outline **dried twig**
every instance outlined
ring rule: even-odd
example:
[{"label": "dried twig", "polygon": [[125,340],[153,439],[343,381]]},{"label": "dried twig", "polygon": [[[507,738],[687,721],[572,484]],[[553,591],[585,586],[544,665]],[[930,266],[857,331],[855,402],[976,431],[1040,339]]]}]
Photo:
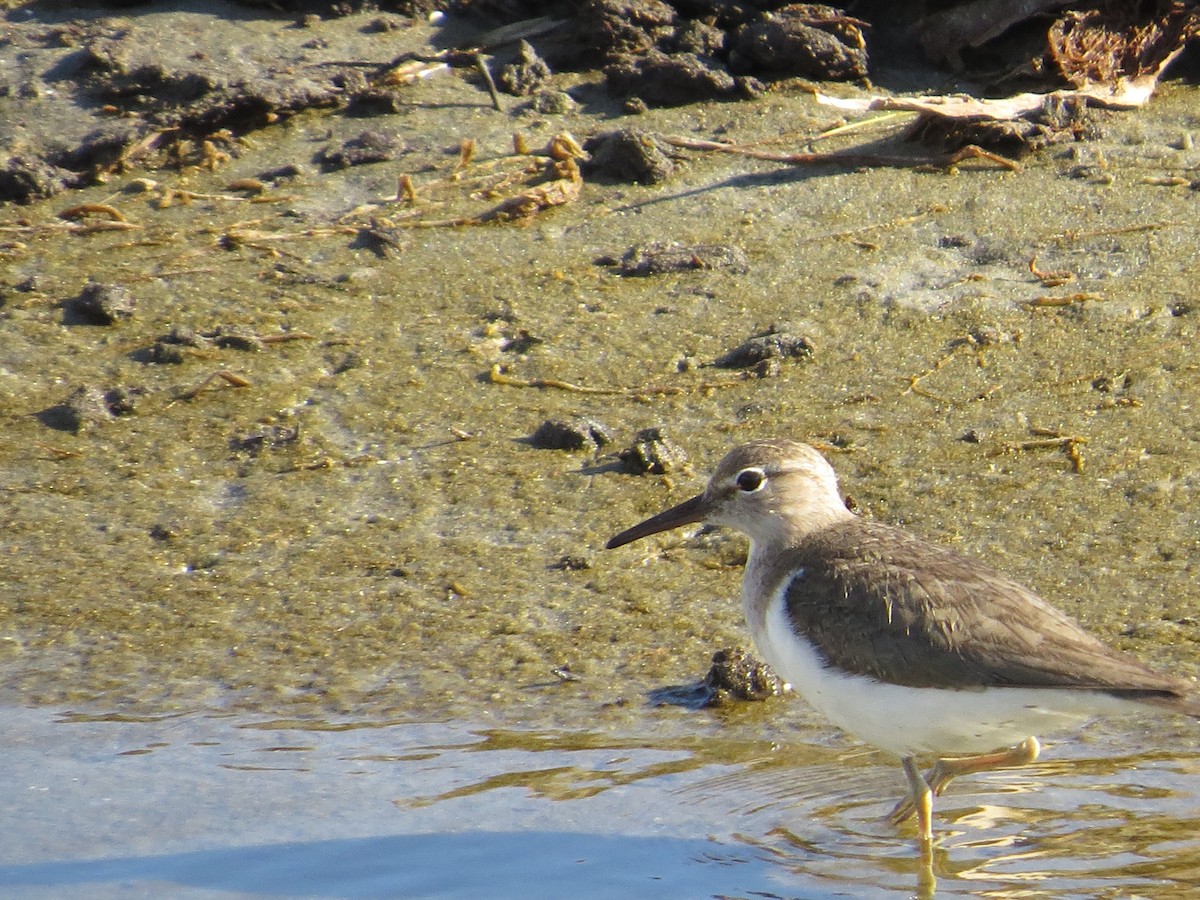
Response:
[{"label": "dried twig", "polygon": [[[415,228],[459,227],[527,218],[547,209],[570,203],[578,199],[582,191],[583,181],[576,159],[586,157],[584,151],[570,134],[564,132],[555,136],[543,152],[546,158],[539,170],[551,180],[531,186],[478,215],[436,220],[428,219],[415,219],[399,222],[396,227]],[[474,151],[474,143],[464,142],[455,174],[461,172],[469,163]],[[503,186],[525,178],[533,169],[504,180]],[[493,185],[492,190],[498,190],[499,186]]]},{"label": "dried twig", "polygon": [[1072,464],[1073,471],[1078,474],[1082,474],[1084,469],[1084,462],[1081,449],[1082,445],[1087,444],[1087,439],[1079,436],[1063,436],[1050,429],[1033,429],[1034,433],[1041,436],[1031,440],[1012,442],[1006,442],[1002,445],[1006,451],[1031,451],[1045,449],[1060,449],[1065,453]]},{"label": "dried twig", "polygon": [[57,213],[59,218],[70,220],[79,220],[91,215],[100,215],[107,216],[112,222],[124,223],[128,221],[124,214],[114,207],[108,204],[94,203],[86,203],[72,206]]},{"label": "dried twig", "polygon": [[180,395],[167,406],[179,401],[189,401],[195,398],[213,382],[219,379],[235,388],[249,387],[252,383],[242,376],[228,370],[220,370],[211,374],[194,387]]},{"label": "dried twig", "polygon": [[734,379],[718,382],[704,381],[690,388],[677,386],[653,385],[629,388],[603,388],[576,384],[556,379],[522,379],[506,374],[500,364],[494,364],[489,372],[490,383],[519,387],[548,388],[586,394],[636,397],[655,396],[672,396],[684,394],[691,390],[706,392],[744,383],[745,379]]},{"label": "dried twig", "polygon": [[837,165],[857,167],[879,167],[908,168],[929,167],[949,169],[966,160],[979,159],[990,161],[1010,171],[1019,171],[1021,167],[1017,162],[974,145],[969,145],[951,153],[933,156],[909,156],[838,151],[827,153],[784,153],[739,146],[734,144],[681,137],[663,137],[666,143],[684,149],[729,153],[763,160],[800,166],[823,165]]},{"label": "dried twig", "polygon": [[474,54],[475,67],[480,72],[483,77],[494,108],[497,112],[503,112],[503,108],[501,104],[497,88],[489,67],[487,57],[480,53]]},{"label": "dried twig", "polygon": [[1046,287],[1056,287],[1074,281],[1076,277],[1074,273],[1067,270],[1057,271],[1042,271],[1037,266],[1037,257],[1033,256],[1029,263],[1029,271]]},{"label": "dried twig", "polygon": [[1044,295],[1033,298],[1025,303],[1028,308],[1064,307],[1089,301],[1096,301],[1104,299],[1101,295],[1089,292],[1079,292],[1059,297]]}]

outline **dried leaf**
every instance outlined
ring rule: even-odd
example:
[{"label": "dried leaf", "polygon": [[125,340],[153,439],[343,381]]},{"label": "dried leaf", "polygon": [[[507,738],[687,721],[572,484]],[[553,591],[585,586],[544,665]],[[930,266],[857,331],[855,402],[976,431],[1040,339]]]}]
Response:
[{"label": "dried leaf", "polygon": [[572,202],[580,196],[583,182],[577,166],[571,158],[556,163],[555,168],[565,176],[533,187],[532,187],[508,199],[479,217],[479,222],[494,221],[507,221],[531,216],[543,210]]}]

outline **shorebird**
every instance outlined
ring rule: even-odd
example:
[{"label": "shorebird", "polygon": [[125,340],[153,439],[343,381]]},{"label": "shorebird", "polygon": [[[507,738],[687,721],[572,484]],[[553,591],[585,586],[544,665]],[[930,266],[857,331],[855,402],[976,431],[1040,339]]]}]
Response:
[{"label": "shorebird", "polygon": [[[751,539],[742,588],[743,610],[758,653],[812,705],[838,727],[900,758],[910,789],[888,816],[896,825],[916,815],[923,847],[932,843],[932,801],[955,776],[1032,763],[1041,751],[1036,735],[1097,716],[1152,707],[1200,718],[1200,698],[1191,682],[1152,670],[1133,657],[1106,645],[1024,586],[973,559],[894,527],[856,517],[843,502],[834,469],[816,449],[792,440],[757,440],[734,449],[719,463],[704,492],[611,538],[609,549],[679,526],[699,522],[732,527]],[[936,760],[927,775],[918,770],[918,756]]]}]

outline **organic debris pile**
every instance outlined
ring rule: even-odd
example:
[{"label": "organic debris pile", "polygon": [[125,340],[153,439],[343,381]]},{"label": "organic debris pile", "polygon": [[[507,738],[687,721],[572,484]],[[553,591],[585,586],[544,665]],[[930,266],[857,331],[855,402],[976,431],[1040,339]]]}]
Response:
[{"label": "organic debris pile", "polygon": [[[1087,132],[1069,108],[1063,125],[1044,113],[1047,95],[1057,104],[1135,107],[1146,103],[1163,71],[1200,30],[1200,10],[1193,0],[1069,3],[1058,0],[1014,4],[1007,0],[900,4],[863,0],[850,12],[827,5],[758,0],[587,0],[581,3],[460,0],[454,3],[408,2],[390,4],[398,13],[378,13],[350,4],[304,4],[307,14],[251,6],[246,23],[226,19],[220,8],[183,11],[152,3],[51,12],[24,6],[4,13],[5,39],[0,50],[0,200],[30,201],[139,167],[217,167],[237,154],[244,135],[314,108],[338,109],[363,117],[391,114],[421,103],[421,82],[452,69],[482,84],[497,111],[505,111],[500,91],[524,98],[538,112],[554,115],[577,101],[554,84],[557,71],[593,72],[632,114],[651,106],[749,98],[765,92],[834,81],[868,82],[877,69],[919,71],[928,61],[907,58],[917,47],[937,63],[961,71],[973,95],[1027,98],[1014,109],[1007,99],[983,112],[925,96],[922,118],[1038,122],[1035,128],[986,128],[948,129],[937,137],[949,152],[974,143],[999,151],[1011,139],[1033,148],[1047,131]],[[445,6],[451,11],[431,46],[396,56],[394,37],[420,25],[414,15]],[[327,169],[350,164],[365,154],[388,154],[395,148],[368,143],[338,149],[318,162]],[[489,33],[470,29],[501,23]]]}]

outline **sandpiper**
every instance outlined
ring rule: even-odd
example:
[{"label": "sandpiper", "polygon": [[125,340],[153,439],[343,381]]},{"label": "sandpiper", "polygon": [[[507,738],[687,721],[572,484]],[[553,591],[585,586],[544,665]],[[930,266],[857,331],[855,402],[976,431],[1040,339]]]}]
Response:
[{"label": "sandpiper", "polygon": [[[746,619],[757,650],[809,703],[839,727],[900,758],[911,789],[888,816],[897,825],[916,814],[923,847],[932,842],[932,800],[956,776],[1033,762],[1041,750],[1035,735],[1097,715],[1154,707],[1200,718],[1200,699],[1187,681],[1151,670],[1133,657],[1109,647],[1025,587],[970,558],[894,527],[859,518],[844,505],[833,468],[813,447],[793,440],[757,440],[734,449],[720,462],[704,492],[613,537],[606,546],[611,549],[668,529],[696,522],[733,527],[751,539],[741,595]],[[924,755],[936,761],[924,776],[915,760]]]}]

